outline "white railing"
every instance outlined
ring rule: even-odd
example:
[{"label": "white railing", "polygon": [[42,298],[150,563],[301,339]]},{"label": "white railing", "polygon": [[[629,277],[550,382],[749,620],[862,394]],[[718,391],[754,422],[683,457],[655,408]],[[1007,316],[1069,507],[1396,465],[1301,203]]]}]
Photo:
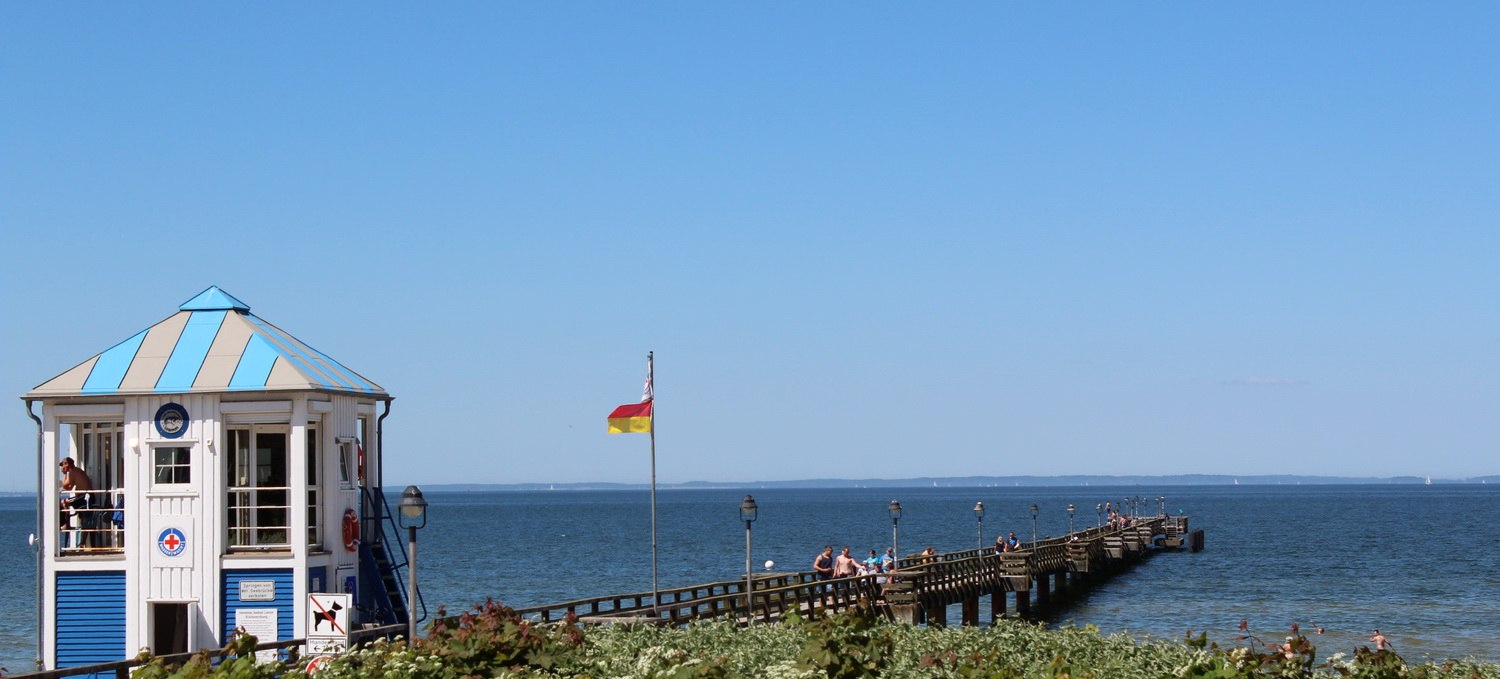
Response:
[{"label": "white railing", "polygon": [[322,531],[320,519],[321,513],[320,492],[318,488],[310,488],[307,493],[308,511],[308,547],[320,548],[322,544]]},{"label": "white railing", "polygon": [[62,491],[58,517],[60,530],[60,552],[65,555],[77,555],[87,553],[115,553],[123,551],[124,533],[123,489],[102,489],[86,491]]},{"label": "white railing", "polygon": [[290,518],[291,508],[288,502],[291,488],[286,487],[229,487],[228,492],[228,538],[230,551],[290,549]]}]

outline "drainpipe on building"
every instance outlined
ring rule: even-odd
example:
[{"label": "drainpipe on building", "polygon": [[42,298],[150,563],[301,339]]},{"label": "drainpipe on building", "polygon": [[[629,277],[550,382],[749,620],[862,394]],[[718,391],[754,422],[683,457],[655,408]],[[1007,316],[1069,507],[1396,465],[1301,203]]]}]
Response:
[{"label": "drainpipe on building", "polygon": [[380,489],[382,501],[374,504],[375,524],[374,538],[378,541],[383,541],[384,499],[384,483],[383,479],[384,465],[383,422],[390,414],[393,398],[387,398],[384,402],[384,411],[377,419],[376,441],[380,462],[376,477],[376,486]]},{"label": "drainpipe on building", "polygon": [[36,608],[37,641],[35,661],[36,671],[43,671],[45,667],[43,658],[44,644],[43,604],[44,592],[42,556],[43,552],[43,517],[47,515],[44,509],[45,496],[44,487],[46,470],[43,464],[44,446],[43,421],[32,411],[33,401],[28,399],[24,402],[27,414],[36,423],[37,505],[36,531],[31,544],[35,556]]}]

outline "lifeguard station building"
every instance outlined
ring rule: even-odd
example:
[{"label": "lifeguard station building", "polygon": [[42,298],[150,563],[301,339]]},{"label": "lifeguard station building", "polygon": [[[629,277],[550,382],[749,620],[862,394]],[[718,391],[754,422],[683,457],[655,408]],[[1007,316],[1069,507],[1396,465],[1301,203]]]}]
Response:
[{"label": "lifeguard station building", "polygon": [[[405,623],[410,606],[403,599],[399,542],[383,539],[395,530],[382,490],[382,427],[393,399],[380,386],[254,314],[246,304],[214,286],[180,305],[171,315],[34,388],[23,397],[38,430],[39,487],[38,659],[44,670],[115,661],[149,650],[158,655],[222,646],[237,626],[249,626],[263,641],[305,638],[309,592],[352,593],[351,623]],[[87,479],[58,473],[68,457]]]}]

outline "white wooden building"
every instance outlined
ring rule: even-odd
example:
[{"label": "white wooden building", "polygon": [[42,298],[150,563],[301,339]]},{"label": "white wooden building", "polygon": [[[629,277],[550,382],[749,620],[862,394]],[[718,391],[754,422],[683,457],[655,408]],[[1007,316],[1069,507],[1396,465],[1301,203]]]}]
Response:
[{"label": "white wooden building", "polygon": [[[408,609],[401,596],[400,545],[386,553],[389,508],[381,493],[381,427],[393,399],[381,387],[249,311],[249,306],[212,286],[162,320],[34,388],[22,398],[38,427],[40,552],[38,580],[39,660],[48,669],[122,660],[148,648],[157,655],[222,646],[236,626],[244,626],[265,641],[305,637],[309,592],[348,592],[354,595],[353,623],[405,623]],[[60,462],[69,457],[87,477],[90,490],[64,489]]]}]

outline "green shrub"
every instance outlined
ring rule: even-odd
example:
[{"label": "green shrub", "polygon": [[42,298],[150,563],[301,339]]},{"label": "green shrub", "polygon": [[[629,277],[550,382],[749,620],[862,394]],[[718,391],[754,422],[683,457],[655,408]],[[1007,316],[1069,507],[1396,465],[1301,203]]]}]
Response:
[{"label": "green shrub", "polygon": [[[526,620],[498,603],[488,602],[456,618],[441,618],[410,648],[401,640],[373,643],[327,661],[315,675],[318,679],[447,679],[512,676],[601,679],[1097,679],[1172,678],[1197,679],[1500,679],[1500,665],[1463,661],[1409,664],[1393,652],[1362,648],[1317,662],[1317,649],[1294,628],[1286,643],[1266,645],[1246,630],[1235,646],[1223,649],[1200,634],[1179,641],[1101,634],[1093,627],[1049,629],[1037,624],[1004,619],[984,628],[927,628],[888,622],[868,611],[738,627],[726,620],[696,623],[682,629],[635,623],[582,628],[573,621],[545,624]],[[308,679],[304,663],[254,663],[254,637],[239,635],[229,642],[229,658],[215,665],[205,653],[176,668],[153,658],[132,673],[136,679]]]}]

